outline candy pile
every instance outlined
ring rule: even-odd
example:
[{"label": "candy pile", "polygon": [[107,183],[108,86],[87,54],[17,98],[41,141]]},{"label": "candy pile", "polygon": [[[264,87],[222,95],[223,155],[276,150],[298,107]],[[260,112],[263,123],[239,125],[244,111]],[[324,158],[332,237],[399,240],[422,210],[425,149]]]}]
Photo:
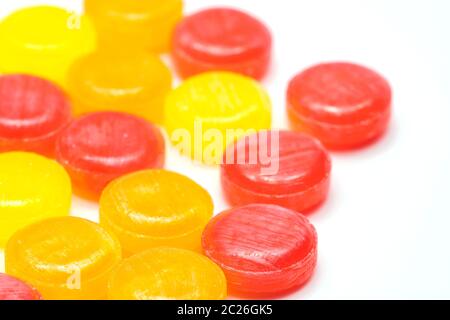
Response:
[{"label": "candy pile", "polygon": [[[301,72],[292,79],[287,88],[287,112],[292,130],[271,130],[271,99],[260,82],[270,69],[273,36],[263,23],[246,13],[230,8],[211,8],[183,18],[182,0],[85,0],[85,15],[80,15],[52,6],[27,7],[10,15],[0,22],[0,193],[0,247],[5,249],[6,275],[0,274],[0,299],[224,299],[230,294],[243,297],[269,297],[300,288],[312,277],[317,263],[318,238],[314,227],[304,215],[313,211],[325,201],[329,190],[332,164],[327,149],[339,150],[365,146],[381,136],[387,128],[391,110],[391,88],[385,79],[370,69],[350,63],[322,63]],[[207,191],[187,177],[164,169],[166,144],[194,160],[220,168],[223,194],[232,208],[215,216],[212,198]],[[72,192],[83,198],[99,202],[99,224],[69,216]],[[172,73],[158,55],[169,52],[179,78],[186,80],[172,90]],[[169,136],[166,142],[162,130]]]}]

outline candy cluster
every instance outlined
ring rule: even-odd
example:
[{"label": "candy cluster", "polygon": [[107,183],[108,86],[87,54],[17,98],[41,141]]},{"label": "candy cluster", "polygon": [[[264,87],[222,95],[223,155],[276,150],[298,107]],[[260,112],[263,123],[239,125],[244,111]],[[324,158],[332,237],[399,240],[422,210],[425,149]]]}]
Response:
[{"label": "candy cluster", "polygon": [[[261,82],[270,68],[273,36],[264,23],[244,12],[227,8],[210,8],[183,18],[182,0],[85,0],[85,14],[81,15],[56,7],[44,6],[26,8],[10,15],[0,22],[0,193],[0,247],[5,249],[6,275],[0,274],[0,299],[224,299],[230,294],[243,297],[270,297],[300,288],[312,277],[317,263],[318,238],[314,227],[305,216],[326,201],[331,179],[331,158],[327,150],[350,149],[367,145],[382,135],[388,126],[391,109],[391,88],[384,78],[370,69],[352,63],[323,63],[298,73],[288,85],[286,101],[291,130],[271,129],[272,103]],[[231,208],[215,216],[213,201],[208,191],[187,177],[164,169],[166,145],[199,162],[220,168],[223,194]],[[70,216],[72,191],[80,197],[99,203],[99,224]],[[160,54],[170,53],[177,75],[185,81],[172,90],[172,72],[161,59]]]}]

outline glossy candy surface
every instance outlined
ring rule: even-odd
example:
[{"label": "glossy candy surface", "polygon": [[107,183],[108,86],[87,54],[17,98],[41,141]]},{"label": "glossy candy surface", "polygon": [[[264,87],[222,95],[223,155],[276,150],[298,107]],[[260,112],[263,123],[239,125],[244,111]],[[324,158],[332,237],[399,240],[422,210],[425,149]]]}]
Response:
[{"label": "glossy candy surface", "polygon": [[221,269],[207,258],[197,253],[186,250],[170,248],[153,248],[124,260],[114,272],[109,283],[108,299],[117,300],[214,300],[225,299],[227,292],[227,286],[225,277]]},{"label": "glossy candy surface", "polygon": [[61,8],[49,6],[37,6],[24,8],[10,15],[0,22],[0,72],[11,73],[24,73],[36,75],[53,81],[64,86],[67,70],[76,58],[95,49],[95,34],[93,26],[87,18]]},{"label": "glossy candy surface", "polygon": [[174,34],[172,55],[175,64],[181,76],[186,78],[202,72],[222,70],[240,73],[260,80],[267,72],[271,58],[271,52],[272,40],[270,32],[264,24],[253,17],[241,11],[228,8],[213,8],[199,12],[188,17],[178,24]]},{"label": "glossy candy surface", "polygon": [[205,229],[202,240],[203,248],[206,255],[223,269],[227,278],[229,290],[236,294],[251,295],[270,295],[277,294],[304,284],[312,275],[317,262],[317,236],[314,228],[305,217],[295,211],[272,205],[251,205],[232,209],[224,212],[213,218]]},{"label": "glossy candy surface", "polygon": [[138,48],[147,50],[158,53],[170,50],[170,41],[175,24],[182,18],[183,4],[182,0],[85,0],[85,10],[87,15],[91,18],[95,25],[99,36],[99,42],[101,46],[110,50],[132,50]]},{"label": "glossy candy surface", "polygon": [[0,152],[19,150],[36,152],[50,157],[54,156],[56,137],[61,131],[71,120],[71,106],[68,99],[62,90],[47,80],[27,75],[5,75],[0,77]]},{"label": "glossy candy surface", "polygon": [[166,246],[200,251],[202,230],[213,214],[213,202],[208,192],[187,177],[166,170],[147,170],[125,176],[115,180],[106,187],[100,199],[100,223],[117,235],[121,243],[125,255],[134,254],[153,247]]},{"label": "glossy candy surface", "polygon": [[20,278],[33,285],[42,295],[44,299],[102,299],[106,298],[108,278],[112,270],[119,262],[121,258],[120,244],[117,239],[95,223],[83,219],[71,217],[63,217],[44,220],[26,227],[18,232],[9,240],[5,252],[5,261],[6,271],[10,274]]},{"label": "glossy candy surface", "polygon": [[271,122],[271,102],[265,90],[255,80],[240,75],[226,72],[212,72],[203,74],[190,78],[168,96],[165,109],[166,117],[166,127],[173,143],[180,152],[194,159],[209,164],[220,164],[224,150],[227,145],[244,134],[249,130],[257,130],[270,128]]},{"label": "glossy candy surface", "polygon": [[152,168],[159,168],[164,165],[165,151],[163,136],[158,128],[140,118],[125,113],[105,112],[100,112],[83,116],[75,121],[62,132],[57,142],[56,155],[58,161],[64,166],[71,177],[74,188],[77,194],[88,199],[98,200],[102,191],[110,181],[116,178],[131,172]]},{"label": "glossy candy surface", "polygon": [[54,161],[33,153],[18,152],[0,153],[0,248],[4,246],[9,237],[17,230],[27,225],[36,221],[51,217],[69,215],[71,199],[71,189],[70,178],[61,165]]},{"label": "glossy candy surface", "polygon": [[99,51],[83,57],[75,62],[70,69],[68,75],[68,90],[73,100],[75,113],[80,114],[98,111],[118,111],[130,113],[144,118],[155,123],[161,123],[163,120],[164,100],[172,85],[172,77],[170,71],[159,58],[150,54],[142,53],[124,54],[110,53],[106,51]]},{"label": "glossy candy surface", "polygon": [[0,301],[3,300],[40,300],[41,298],[40,294],[33,288],[26,284],[20,280],[5,274],[0,274]]},{"label": "glossy candy surface", "polygon": [[244,137],[228,147],[221,168],[222,189],[231,205],[236,206],[257,203],[277,204],[303,213],[315,207],[324,201],[328,193],[330,180],[331,160],[329,156],[318,140],[308,135],[298,132],[272,130],[274,131],[262,131],[257,134]]},{"label": "glossy candy surface", "polygon": [[328,148],[339,149],[347,149],[362,146],[372,141],[384,133],[388,125],[391,113],[391,105],[392,95],[390,86],[384,78],[375,72],[362,66],[348,63],[325,63],[310,68],[297,75],[290,83],[287,93],[287,105],[291,126],[296,129],[310,133],[320,139]]}]

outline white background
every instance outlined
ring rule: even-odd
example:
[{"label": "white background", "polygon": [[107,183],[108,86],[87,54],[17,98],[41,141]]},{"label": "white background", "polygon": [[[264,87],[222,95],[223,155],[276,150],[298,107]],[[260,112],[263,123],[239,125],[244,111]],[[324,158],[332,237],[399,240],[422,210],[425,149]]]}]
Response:
[{"label": "white background", "polygon": [[[379,71],[390,80],[395,94],[393,123],[389,133],[377,144],[359,151],[333,154],[334,167],[331,194],[328,202],[310,217],[319,233],[319,257],[317,273],[304,289],[281,298],[298,299],[373,299],[450,298],[450,62],[450,2],[446,0],[353,0],[275,0],[185,0],[188,13],[198,9],[220,4],[244,9],[263,19],[272,29],[275,40],[275,47],[273,68],[265,83],[272,97],[274,105],[274,127],[285,127],[284,95],[288,80],[297,72],[315,63],[333,60],[344,60],[362,63]],[[169,149],[167,168],[186,174],[208,189],[215,199],[216,213],[226,208],[220,192],[218,170],[194,165]],[[80,9],[81,1],[69,0],[51,1],[1,0],[0,15],[5,15],[15,8],[30,4],[49,3]],[[73,215],[97,220],[97,205],[74,198]],[[0,271],[4,261],[0,255]]]}]

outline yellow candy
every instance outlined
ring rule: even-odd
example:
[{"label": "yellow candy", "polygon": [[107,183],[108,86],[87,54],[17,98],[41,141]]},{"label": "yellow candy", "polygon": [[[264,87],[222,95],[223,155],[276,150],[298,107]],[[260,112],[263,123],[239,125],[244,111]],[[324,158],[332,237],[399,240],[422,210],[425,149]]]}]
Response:
[{"label": "yellow candy", "polygon": [[224,274],[220,268],[207,258],[197,253],[185,250],[169,248],[155,248],[136,255],[123,261],[112,275],[109,283],[108,298],[115,300],[214,300],[225,299],[227,294],[226,281]]},{"label": "yellow candy", "polygon": [[68,90],[72,97],[75,111],[78,114],[97,111],[117,111],[130,113],[145,118],[150,121],[158,123],[162,122],[165,98],[172,85],[172,77],[170,71],[159,58],[148,53],[118,54],[108,52],[103,50],[78,59],[70,69],[68,73]]},{"label": "yellow candy", "polygon": [[8,242],[5,253],[6,272],[29,283],[41,293],[44,299],[105,299],[107,294],[107,283],[113,268],[117,266],[121,258],[121,252],[120,245],[117,239],[95,223],[83,219],[71,217],[63,217],[45,220],[29,226],[16,233]]},{"label": "yellow candy", "polygon": [[61,8],[49,6],[37,6],[23,9],[16,12],[5,18],[0,24],[0,71],[7,73],[26,73],[43,77],[54,81],[64,86],[67,70],[74,60],[80,56],[91,51],[95,48],[95,32],[93,27],[86,17],[77,15],[76,13],[67,11]]},{"label": "yellow candy", "polygon": [[117,235],[121,243],[125,255],[134,254],[153,247],[166,246],[201,251],[201,236],[203,229],[213,214],[213,205],[211,197],[204,189],[188,178],[175,173],[163,170],[148,170],[131,174],[118,179],[109,184],[103,192],[100,201],[100,224]]},{"label": "yellow candy", "polygon": [[85,10],[87,15],[91,17],[97,29],[101,46],[113,50],[127,50],[139,48],[149,50],[156,53],[164,52],[170,49],[171,36],[176,24],[182,18],[183,5],[182,0],[85,0]]},{"label": "yellow candy", "polygon": [[213,72],[199,75],[189,79],[176,89],[170,93],[166,101],[165,114],[165,124],[174,145],[181,153],[187,155],[196,160],[211,164],[216,164],[220,163],[223,151],[227,145],[242,136],[258,130],[270,128],[271,122],[271,102],[265,90],[255,80],[236,74],[224,72]]},{"label": "yellow candy", "polygon": [[71,187],[70,178],[61,165],[54,161],[33,153],[17,152],[6,153],[0,154],[0,247],[3,247],[12,234],[19,229],[33,222],[49,217],[64,216],[69,214],[71,199]]}]

